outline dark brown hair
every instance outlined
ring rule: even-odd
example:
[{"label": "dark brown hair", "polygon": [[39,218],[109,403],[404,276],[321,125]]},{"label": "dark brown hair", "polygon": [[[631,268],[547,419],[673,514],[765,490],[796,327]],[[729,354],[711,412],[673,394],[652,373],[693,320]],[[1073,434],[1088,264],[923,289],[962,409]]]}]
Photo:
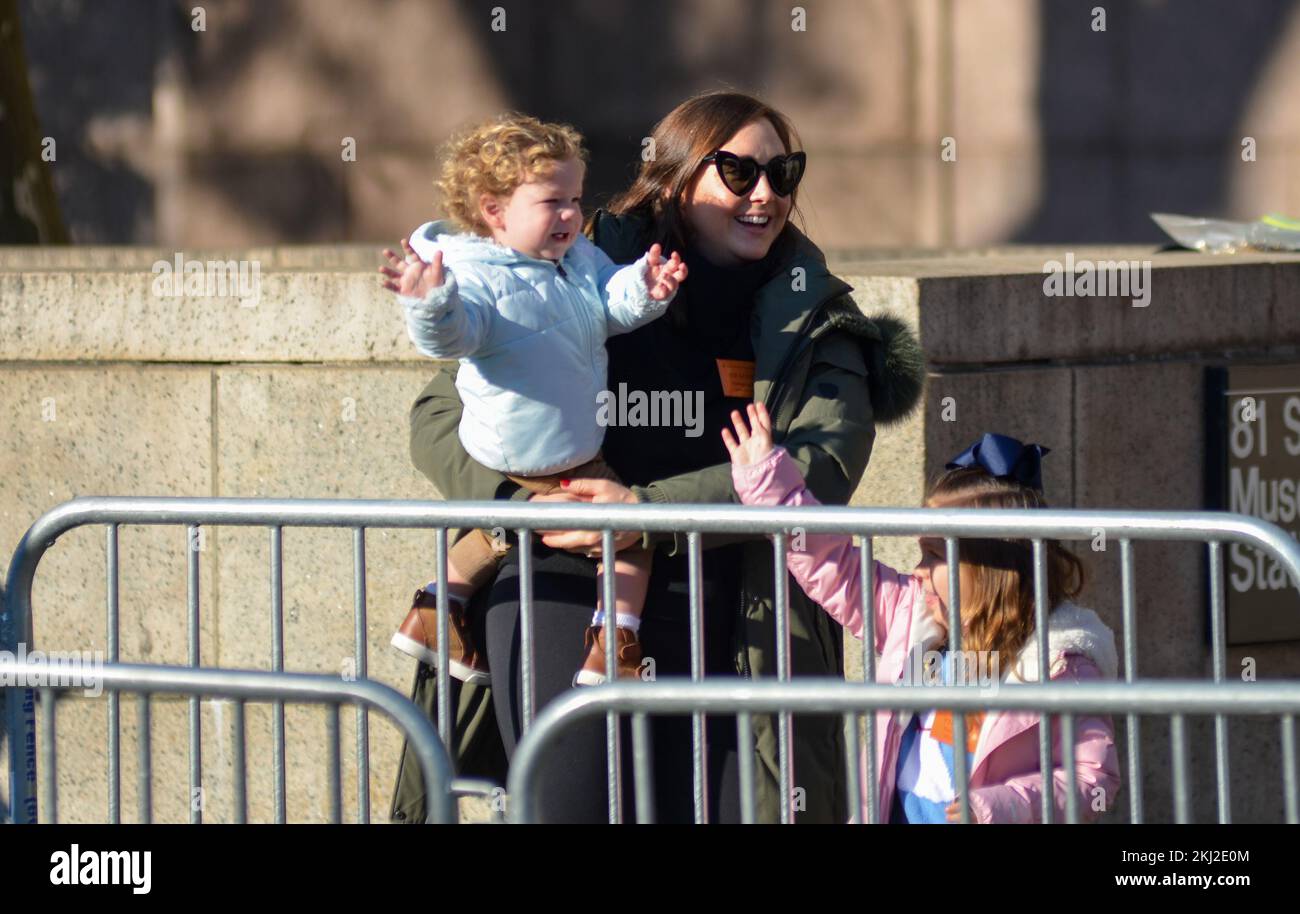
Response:
[{"label": "dark brown hair", "polygon": [[[682,250],[689,239],[682,206],[683,198],[704,157],[722,146],[748,124],[765,118],[770,122],[788,154],[802,145],[792,124],[782,113],[751,96],[733,91],[719,90],[696,95],[679,104],[654,126],[652,133],[654,155],[643,162],[632,186],[611,200],[606,209],[615,215],[642,214],[653,221],[653,237],[668,250]],[[791,196],[791,218],[797,214],[797,187]]]},{"label": "dark brown hair", "polygon": [[[959,564],[970,574],[971,594],[962,589],[961,602],[964,627],[962,650],[995,651],[1002,671],[1009,671],[1034,629],[1034,578],[1032,544],[1028,540],[963,538],[959,542]],[[947,471],[931,485],[925,500],[926,507],[955,507],[1020,509],[1049,507],[1040,492],[1017,482],[992,476],[979,467],[963,467]],[[1047,588],[1049,609],[1078,595],[1084,584],[1084,570],[1080,559],[1055,540],[1044,540],[1047,553]]]}]

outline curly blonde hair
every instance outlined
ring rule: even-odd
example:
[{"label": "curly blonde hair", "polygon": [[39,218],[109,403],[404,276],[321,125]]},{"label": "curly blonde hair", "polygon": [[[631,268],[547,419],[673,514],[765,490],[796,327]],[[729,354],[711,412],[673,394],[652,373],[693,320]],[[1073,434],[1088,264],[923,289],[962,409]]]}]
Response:
[{"label": "curly blonde hair", "polygon": [[464,229],[482,235],[492,234],[479,210],[479,199],[483,193],[506,197],[525,181],[546,176],[558,163],[575,158],[585,163],[588,159],[581,134],[571,125],[545,122],[512,111],[455,136],[446,143],[441,155],[441,176],[436,182],[447,216]]}]

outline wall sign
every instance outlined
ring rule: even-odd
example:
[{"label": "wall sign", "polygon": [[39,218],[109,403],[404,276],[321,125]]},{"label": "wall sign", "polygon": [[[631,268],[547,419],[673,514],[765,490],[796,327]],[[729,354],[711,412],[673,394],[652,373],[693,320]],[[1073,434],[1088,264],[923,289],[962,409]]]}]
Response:
[{"label": "wall sign", "polygon": [[[1300,536],[1300,365],[1234,366],[1210,370],[1210,423],[1207,495],[1211,506],[1260,518],[1285,529],[1294,540]],[[1275,559],[1248,546],[1229,544],[1225,551],[1225,575],[1227,634],[1229,644],[1300,639],[1300,593],[1284,567]]]}]

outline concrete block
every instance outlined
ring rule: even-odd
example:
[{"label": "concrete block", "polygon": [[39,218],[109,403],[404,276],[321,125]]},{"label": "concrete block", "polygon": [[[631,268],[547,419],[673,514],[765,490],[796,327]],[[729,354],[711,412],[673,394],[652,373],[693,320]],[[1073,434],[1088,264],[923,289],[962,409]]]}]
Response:
[{"label": "concrete block", "polygon": [[[362,371],[283,368],[222,370],[218,379],[218,422],[225,461],[219,482],[222,495],[245,497],[407,498],[432,500],[437,493],[411,465],[407,448],[407,407],[428,378],[428,370],[417,368]],[[287,528],[283,533],[283,593],[284,669],[341,675],[362,672],[407,694],[415,664],[387,643],[419,586],[436,577],[432,530],[367,530],[366,666],[357,658],[352,530]],[[261,529],[224,528],[220,540],[221,599],[231,624],[221,629],[221,665],[270,669],[272,662],[269,532]],[[320,748],[324,744],[323,711],[297,710],[288,738],[290,809],[314,819],[329,809]],[[401,737],[390,724],[370,726],[372,817],[386,817],[400,751]],[[271,752],[268,724],[249,736],[249,751],[265,758]],[[354,809],[355,770],[350,749],[344,767],[349,809]],[[348,741],[355,730],[351,712],[343,713]],[[259,773],[259,795],[268,795],[273,786]]]},{"label": "concrete block", "polygon": [[[920,284],[922,339],[932,363],[981,363],[1090,357],[1163,357],[1170,353],[1249,348],[1263,326],[1273,328],[1269,341],[1275,345],[1300,341],[1300,315],[1282,305],[1299,275],[1299,255],[1249,255],[1239,260],[1217,262],[1227,269],[1210,269],[1216,262],[1201,254],[1152,254],[1126,248],[1107,253],[1083,248],[1043,260],[989,260],[983,263],[949,264],[948,268],[972,270],[965,275],[934,275]],[[1151,260],[1150,301],[1147,307],[1133,307],[1133,297],[1045,296],[1045,265],[1049,259],[1064,265],[1066,254],[1073,254],[1077,275],[1090,263]],[[875,272],[921,272],[916,261],[911,268],[881,262],[873,266]],[[991,308],[998,319],[971,321],[971,314],[985,314]]]},{"label": "concrete block", "polygon": [[[212,477],[210,372],[206,369],[140,368],[120,372],[97,368],[9,368],[0,392],[0,416],[9,432],[0,448],[0,540],[8,544],[2,557],[7,570],[11,547],[42,513],[78,495],[209,495]],[[188,662],[187,568],[190,544],[184,527],[123,526],[119,528],[119,659],[126,662],[184,665]],[[107,659],[106,528],[95,525],[76,528],[63,535],[39,563],[32,592],[34,648],[46,651],[92,651]],[[59,702],[57,756],[63,822],[107,819],[106,698]],[[216,665],[215,558],[207,536],[194,541],[199,548],[200,658],[204,665]],[[170,772],[164,758],[183,758],[182,729],[170,730],[156,717],[155,752],[162,773]],[[123,743],[123,759],[134,752],[134,743]],[[38,767],[41,784],[49,773]],[[168,783],[184,783],[167,774]]]},{"label": "concrete block", "polygon": [[392,294],[380,286],[377,272],[256,272],[250,262],[245,268],[244,298],[237,281],[219,282],[225,275],[208,269],[213,295],[157,295],[156,291],[171,293],[175,288],[148,271],[76,272],[0,272],[0,318],[10,330],[0,341],[0,358],[12,360],[274,361],[362,361],[422,358],[408,340],[400,306]]},{"label": "concrete block", "polygon": [[[1076,505],[1084,508],[1139,510],[1200,510],[1203,505],[1203,466],[1186,456],[1204,453],[1201,368],[1194,363],[1079,368],[1075,373],[1075,465]],[[1206,673],[1206,619],[1203,548],[1187,542],[1137,541],[1133,544],[1140,675],[1200,677]],[[1108,541],[1104,552],[1083,551],[1091,580],[1085,598],[1121,636],[1120,544]]]},{"label": "concrete block", "polygon": [[960,373],[930,375],[926,402],[925,441],[925,480],[935,479],[944,472],[944,464],[989,431],[1048,446],[1053,451],[1042,460],[1044,491],[1053,507],[1071,507],[1075,502],[1073,481],[1075,451],[1072,426],[1072,379],[1070,369],[1052,369],[985,372],[975,376]]},{"label": "concrete block", "polygon": [[[160,259],[172,265],[178,250],[174,247],[143,246],[91,245],[78,244],[71,246],[0,245],[0,271],[77,271],[88,270],[149,271]],[[366,272],[378,266],[380,242],[368,243],[356,243],[226,248],[191,248],[179,251],[186,260],[213,261],[257,261],[263,270],[277,269],[347,270]]]},{"label": "concrete block", "polygon": [[[10,431],[0,452],[0,541],[14,545],[41,513],[78,495],[205,495],[211,492],[213,465],[210,416],[210,378],[207,369],[138,368],[129,372],[88,369],[13,369],[0,397],[0,413]],[[131,526],[119,528],[120,657],[135,662],[186,663],[187,534],[184,528]],[[86,526],[69,532],[48,552],[39,566],[33,589],[33,620],[36,645],[44,649],[106,650],[106,535],[103,526]],[[211,606],[214,559],[206,539],[199,539],[200,606]],[[205,663],[216,660],[211,639],[216,619],[205,612],[201,617],[200,645]]]}]

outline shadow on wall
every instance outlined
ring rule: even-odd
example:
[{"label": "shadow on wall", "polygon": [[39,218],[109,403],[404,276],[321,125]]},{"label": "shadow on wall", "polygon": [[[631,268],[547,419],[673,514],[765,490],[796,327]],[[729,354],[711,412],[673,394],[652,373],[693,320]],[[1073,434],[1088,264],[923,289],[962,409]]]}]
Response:
[{"label": "shadow on wall", "polygon": [[[340,166],[338,137],[353,134],[369,159],[365,179],[394,192],[426,194],[434,150],[448,130],[505,107],[580,125],[591,147],[588,200],[598,206],[629,185],[639,164],[642,140],[656,120],[691,93],[721,86],[759,92],[771,83],[773,27],[788,14],[761,0],[734,0],[714,6],[671,0],[649,7],[636,0],[557,0],[543,4],[502,4],[497,0],[452,0],[431,4],[409,0],[275,0],[216,0],[206,4],[206,32],[193,31],[189,3],[83,4],[21,0],[38,109],[61,145],[56,182],[74,238],[80,242],[144,242],[164,237],[205,237],[224,220],[230,235],[257,241],[336,241],[351,238],[377,198],[358,191],[358,177]],[[854,93],[810,46],[797,48],[798,64],[781,79],[804,94]],[[157,123],[156,89],[171,58],[185,108],[172,150]],[[206,210],[205,219],[186,215],[169,227],[159,209]],[[506,7],[506,30],[492,31],[493,9]]]},{"label": "shadow on wall", "polygon": [[118,243],[153,236],[153,184],[123,159],[97,150],[88,130],[91,115],[101,116],[134,132],[137,143],[148,142],[156,57],[155,4],[50,3],[45,0],[20,0],[19,13],[29,64],[29,77],[41,132],[55,140],[55,158],[50,170],[70,238],[79,243]]},{"label": "shadow on wall", "polygon": [[[653,124],[689,95],[709,89],[726,88],[757,92],[769,78],[771,6],[763,0],[738,0],[724,5],[728,10],[725,42],[711,41],[697,51],[684,40],[681,23],[700,13],[698,4],[677,0],[648,4],[634,0],[601,3],[561,0],[555,2],[510,6],[506,31],[470,30],[482,57],[494,63],[495,75],[514,107],[544,119],[574,123],[583,131],[591,155],[586,191],[590,207],[600,206],[631,184],[638,170],[643,138],[649,135]],[[497,0],[457,0],[464,22],[489,22]],[[808,59],[809,71],[801,80],[824,83],[832,79],[831,71]]]},{"label": "shadow on wall", "polygon": [[[1045,0],[1041,8],[1039,121],[1042,138],[1043,176],[1039,207],[1011,239],[1023,243],[1140,243],[1165,239],[1147,214],[1156,210],[1202,215],[1222,214],[1227,206],[1232,166],[1249,167],[1240,157],[1242,135],[1254,135],[1242,119],[1253,91],[1296,5],[1290,0],[1254,0],[1248,3],[1201,0],[1111,3]],[[1106,32],[1093,31],[1093,7],[1106,9]]]},{"label": "shadow on wall", "polygon": [[[652,6],[633,0],[552,0],[544,4],[503,4],[498,0],[209,0],[206,33],[192,31],[190,2],[107,3],[19,1],[42,128],[59,141],[54,177],[70,233],[77,242],[308,242],[374,238],[427,213],[433,150],[448,130],[506,106],[581,126],[592,150],[587,196],[597,206],[630,183],[652,123],[691,93],[724,86],[778,96],[788,105],[836,97],[827,111],[871,112],[874,92],[920,91],[889,76],[859,81],[818,42],[783,42],[778,30],[789,11],[767,0],[666,0]],[[1043,177],[1034,210],[1009,240],[1030,243],[1159,241],[1146,213],[1158,209],[1213,214],[1229,205],[1242,134],[1268,133],[1271,124],[1242,124],[1296,4],[1287,0],[1042,0],[1039,16],[1038,124]],[[898,14],[889,0],[835,20],[842,28],[907,20],[898,29],[923,29],[915,13]],[[187,108],[163,126],[158,78],[174,71],[178,101]],[[365,154],[364,169],[341,165],[338,137],[352,135]],[[1106,32],[1092,31],[1093,7],[1106,8]],[[506,8],[506,30],[492,31],[493,8]],[[984,43],[974,48],[981,60],[1000,52]]]}]

